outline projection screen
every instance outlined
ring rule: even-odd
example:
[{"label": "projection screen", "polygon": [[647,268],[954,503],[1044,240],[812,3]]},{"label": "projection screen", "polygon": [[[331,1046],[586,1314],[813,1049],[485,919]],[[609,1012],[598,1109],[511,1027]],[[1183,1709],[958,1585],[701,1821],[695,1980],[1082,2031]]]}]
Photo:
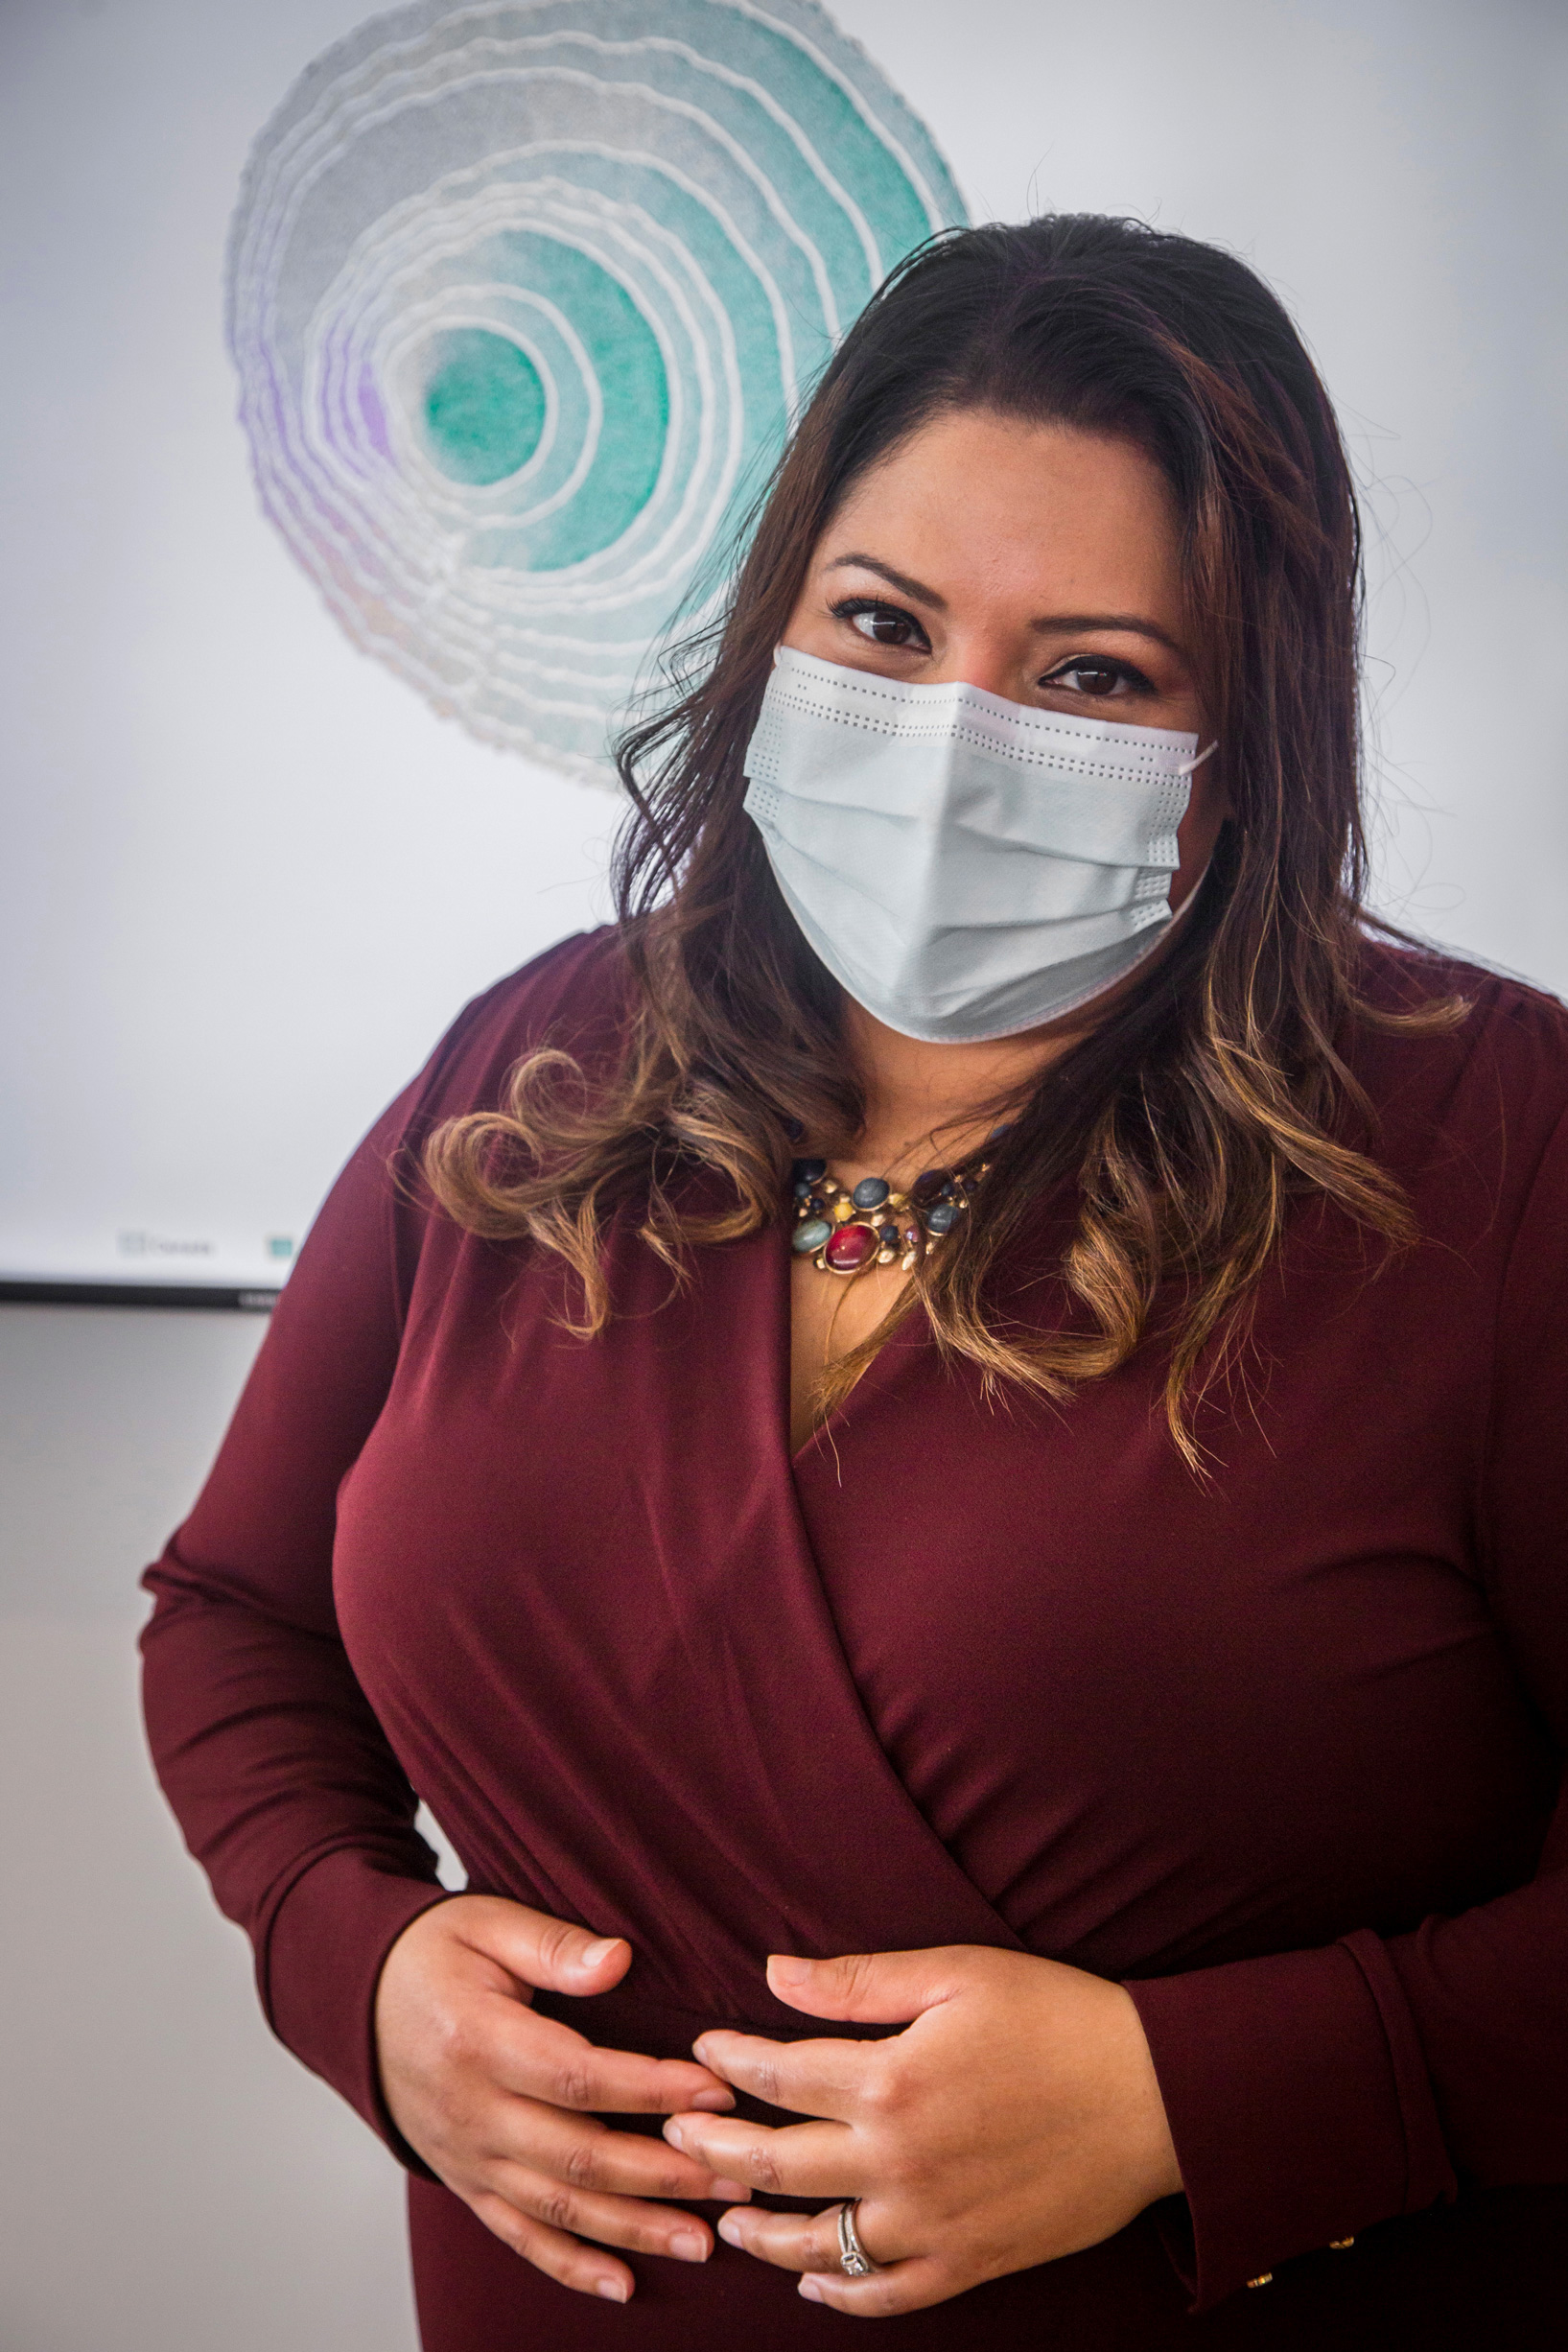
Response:
[{"label": "projection screen", "polygon": [[1272,279],[1299,317],[1343,411],[1369,526],[1369,699],[1380,903],[1404,924],[1558,988],[1568,981],[1568,594],[1557,322],[1563,314],[1565,26],[1550,8],[1127,1],[1108,25],[1037,0],[819,7],[803,0],[587,0],[369,11],[331,0],[278,0],[264,10],[192,0],[12,0],[0,16],[0,183],[4,205],[4,857],[0,863],[0,1296],[266,1305],[338,1164],[468,997],[556,938],[607,916],[606,856],[620,812],[603,745],[666,628],[709,609],[725,544],[831,342],[899,254],[944,223],[1056,208],[1128,212],[1232,246]]}]

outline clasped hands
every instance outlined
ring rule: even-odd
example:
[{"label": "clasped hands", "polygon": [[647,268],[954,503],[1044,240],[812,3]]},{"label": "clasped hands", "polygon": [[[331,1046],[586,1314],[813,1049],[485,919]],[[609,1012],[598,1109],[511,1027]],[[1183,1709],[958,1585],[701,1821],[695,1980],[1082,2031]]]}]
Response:
[{"label": "clasped hands", "polygon": [[[1147,2046],[1133,2002],[1119,1986],[1051,1961],[972,1945],[813,1961],[773,1957],[767,1981],[779,2000],[815,2019],[903,2028],[875,2040],[822,2036],[789,2043],[723,2030],[702,2035],[690,2064],[604,2050],[527,2006],[534,1987],[585,1995],[610,1990],[630,1965],[630,1948],[499,1898],[460,1896],[421,1915],[391,1950],[378,1993],[377,2029],[385,2098],[403,2135],[498,2236],[565,2286],[624,2301],[633,2275],[604,2246],[702,2261],[713,2249],[708,2222],[661,2200],[724,2203],[716,2229],[731,2246],[797,2274],[802,2295],[864,2317],[916,2311],[995,2277],[1097,2244],[1182,2184]],[[851,2198],[874,2274],[852,2280],[839,2270],[837,2207]],[[730,2113],[736,2089],[807,2120],[774,2129],[743,2123]],[[665,2114],[664,2140],[611,2129],[595,2112]],[[816,2215],[773,2212],[749,2202],[752,2192],[823,2200]]]}]

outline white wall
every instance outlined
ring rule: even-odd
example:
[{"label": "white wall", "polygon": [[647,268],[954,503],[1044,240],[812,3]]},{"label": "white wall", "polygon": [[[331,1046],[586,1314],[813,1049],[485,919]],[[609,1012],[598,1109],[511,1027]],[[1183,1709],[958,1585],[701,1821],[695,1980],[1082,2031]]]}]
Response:
[{"label": "white wall", "polygon": [[246,1940],[216,1913],[152,1781],[137,1718],[134,1635],[142,1611],[134,1576],[189,1502],[265,1326],[258,1316],[0,1307],[0,1786],[6,1793],[7,1848],[0,1879],[0,2346],[9,2352],[413,2352],[399,2172],[352,2114],[270,2039],[254,2001]]},{"label": "white wall", "polygon": [[[1568,13],[1552,0],[1139,0],[1092,12],[1053,0],[843,0],[837,12],[934,125],[979,216],[1048,205],[1132,211],[1237,246],[1295,303],[1347,418],[1375,520],[1373,624],[1386,788],[1384,892],[1414,923],[1561,987],[1568,984],[1568,615],[1562,365]],[[190,1498],[260,1331],[251,1320],[17,1308],[0,1311],[0,1762],[10,1833],[0,1939],[0,2345],[11,2352],[405,2352],[412,2342],[394,2173],[358,2125],[271,2045],[256,2017],[241,1939],[215,1917],[151,1785],[133,1715],[134,1576]],[[228,50],[276,89],[361,9],[328,0],[2,0],[0,33],[43,118],[64,106],[96,28],[197,59],[215,94],[201,152],[216,182],[233,176],[253,122],[233,106]],[[581,841],[563,827],[557,861],[519,884],[519,938],[550,936],[550,890],[576,891]],[[321,693],[379,703],[384,685],[320,622]],[[189,429],[231,431],[221,369],[210,371],[216,409]],[[148,135],[140,116],[121,126],[128,156]],[[269,647],[258,634],[255,692],[266,686]],[[279,611],[298,586],[278,571]]]}]

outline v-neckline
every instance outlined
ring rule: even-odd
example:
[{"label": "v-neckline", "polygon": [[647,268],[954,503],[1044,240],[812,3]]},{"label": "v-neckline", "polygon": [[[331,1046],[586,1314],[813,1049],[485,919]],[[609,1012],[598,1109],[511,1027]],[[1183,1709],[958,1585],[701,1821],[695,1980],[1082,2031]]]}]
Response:
[{"label": "v-neckline", "polygon": [[779,1246],[774,1252],[774,1329],[771,1338],[782,1389],[782,1444],[792,1480],[797,1481],[809,1454],[825,1441],[831,1450],[835,1424],[840,1426],[856,1402],[873,1393],[889,1375],[889,1349],[899,1345],[895,1340],[879,1351],[848,1397],[816,1423],[799,1446],[793,1444],[793,1290],[794,1254],[790,1246],[790,1228],[776,1231]]},{"label": "v-neckline", "polygon": [[[875,1837],[878,1856],[912,1903],[904,1933],[924,1912],[934,1940],[966,1940],[1019,1949],[1019,1938],[940,1839],[898,1772],[872,1722],[847,1656],[811,1532],[807,1504],[821,1507],[824,1481],[812,1449],[821,1446],[831,1470],[833,1435],[900,1371],[898,1341],[877,1357],[849,1398],[796,1449],[789,1445],[789,1252],[787,1232],[771,1229],[731,1247],[765,1259],[767,1295],[763,1313],[727,1317],[729,1345],[744,1347],[763,1338],[758,1326],[770,1317],[766,1337],[772,1370],[770,1427],[756,1433],[764,1449],[763,1477],[775,1499],[769,1505],[782,1544],[773,1557],[784,1580],[778,1597],[799,1638],[813,1620],[819,1671],[831,1678],[819,1687],[809,1748],[820,1761],[831,1754],[834,1781],[841,1793],[856,1787],[854,1754],[858,1748],[868,1777],[857,1782],[857,1809],[868,1832],[878,1815]],[[786,1596],[790,1586],[807,1605],[805,1617]],[[752,1285],[734,1260],[741,1293]],[[774,1613],[770,1603],[759,1612],[763,1620]],[[795,1672],[807,1671],[803,1653]]]}]

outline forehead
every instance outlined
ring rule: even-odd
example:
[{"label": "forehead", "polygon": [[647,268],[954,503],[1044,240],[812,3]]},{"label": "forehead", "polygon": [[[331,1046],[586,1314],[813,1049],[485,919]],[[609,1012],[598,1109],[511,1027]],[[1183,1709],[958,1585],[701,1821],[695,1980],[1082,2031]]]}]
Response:
[{"label": "forehead", "polygon": [[816,553],[822,563],[853,551],[876,555],[947,594],[987,585],[992,593],[1013,592],[1029,598],[1119,588],[1174,609],[1180,593],[1178,517],[1169,485],[1152,459],[1131,442],[979,410],[940,415],[917,430],[854,482],[824,532]]}]

